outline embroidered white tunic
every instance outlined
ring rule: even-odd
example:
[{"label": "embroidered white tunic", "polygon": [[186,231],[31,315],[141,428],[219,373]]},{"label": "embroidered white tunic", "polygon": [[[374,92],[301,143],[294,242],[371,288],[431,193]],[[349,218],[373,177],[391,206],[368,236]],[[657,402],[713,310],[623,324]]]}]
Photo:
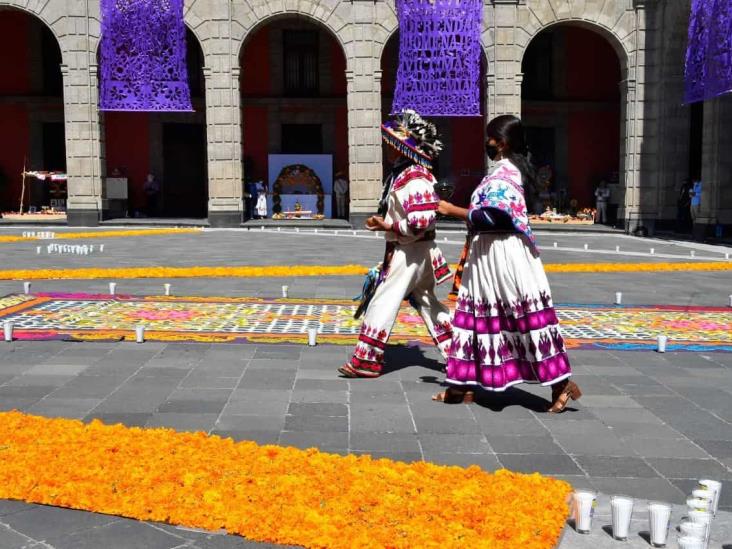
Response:
[{"label": "embroidered white tunic", "polygon": [[428,170],[419,166],[412,166],[403,171],[395,180],[388,197],[388,208],[385,220],[393,225],[392,231],[386,233],[385,238],[394,248],[382,279],[365,314],[357,345],[350,363],[351,368],[364,377],[377,377],[382,371],[386,344],[403,301],[408,297],[421,316],[440,351],[446,358],[452,335],[452,328],[448,308],[435,296],[435,285],[450,278],[450,272],[441,252],[434,242],[434,230],[439,199],[433,191],[434,179]]}]

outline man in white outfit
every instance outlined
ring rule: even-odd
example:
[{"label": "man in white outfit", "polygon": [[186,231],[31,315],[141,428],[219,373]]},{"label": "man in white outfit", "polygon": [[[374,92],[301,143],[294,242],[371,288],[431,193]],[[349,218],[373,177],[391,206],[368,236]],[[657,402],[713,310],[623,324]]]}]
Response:
[{"label": "man in white outfit", "polygon": [[407,297],[420,314],[440,352],[446,357],[452,336],[452,326],[448,309],[435,295],[435,286],[451,278],[449,267],[435,241],[435,227],[439,197],[434,189],[435,179],[431,172],[432,162],[443,147],[438,139],[436,126],[422,119],[415,111],[405,111],[382,125],[382,137],[388,146],[388,159],[393,167],[385,182],[379,211],[380,215],[370,217],[365,224],[370,231],[385,231],[386,251],[378,284],[364,315],[358,342],[351,359],[338,370],[345,377],[375,378],[382,374],[385,347],[402,303]]},{"label": "man in white outfit", "polygon": [[595,222],[603,224],[607,222],[607,206],[610,196],[610,190],[607,186],[606,181],[602,180],[595,191],[596,203],[596,211]]}]

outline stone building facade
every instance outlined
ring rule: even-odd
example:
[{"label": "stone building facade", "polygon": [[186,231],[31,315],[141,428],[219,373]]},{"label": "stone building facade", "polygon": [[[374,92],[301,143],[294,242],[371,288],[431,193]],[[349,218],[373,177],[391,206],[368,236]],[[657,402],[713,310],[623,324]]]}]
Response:
[{"label": "stone building facade", "polygon": [[[681,180],[689,175],[690,156],[698,154],[704,191],[696,228],[700,233],[715,225],[732,223],[732,96],[705,102],[699,143],[694,143],[691,108],[683,105],[683,64],[690,0],[484,0],[482,43],[486,58],[484,92],[486,116],[522,112],[522,60],[529,45],[541,32],[560,25],[581,27],[600,35],[616,52],[621,69],[620,104],[619,182],[613,193],[619,205],[618,219],[630,232],[641,225],[652,232],[655,227],[674,225],[676,217],[676,201]],[[239,226],[243,210],[243,158],[240,77],[248,62],[239,55],[248,38],[262,26],[287,17],[308,20],[327,30],[342,48],[346,61],[348,124],[348,168],[351,185],[351,215],[355,222],[374,210],[381,190],[382,154],[379,126],[382,116],[381,57],[388,40],[399,29],[393,0],[185,0],[185,22],[201,45],[204,63],[208,176],[208,216],[211,226]],[[71,225],[96,225],[104,205],[105,154],[103,120],[97,108],[97,50],[100,29],[98,0],[0,0],[0,10],[13,7],[39,19],[52,31],[61,49],[67,169],[69,176],[68,218]],[[567,67],[569,71],[582,71],[582,67]]]}]

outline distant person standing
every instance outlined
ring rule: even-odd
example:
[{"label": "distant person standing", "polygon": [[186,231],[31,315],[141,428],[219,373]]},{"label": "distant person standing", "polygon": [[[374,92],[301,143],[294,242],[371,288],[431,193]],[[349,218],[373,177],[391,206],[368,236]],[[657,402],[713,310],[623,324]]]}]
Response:
[{"label": "distant person standing", "polygon": [[678,232],[689,232],[691,225],[691,211],[690,213],[691,197],[690,193],[693,187],[689,178],[685,178],[680,188],[677,200],[677,228]]},{"label": "distant person standing", "polygon": [[153,174],[149,173],[144,184],[143,188],[146,198],[146,214],[148,217],[152,217],[158,214],[159,200],[160,192],[161,188],[159,183]]},{"label": "distant person standing", "polygon": [[702,195],[702,181],[698,178],[693,184],[691,191],[689,192],[690,200],[690,211],[692,223],[695,223],[699,215],[700,211]]},{"label": "distant person standing", "polygon": [[336,196],[336,217],[342,219],[346,219],[346,211],[347,199],[349,188],[349,184],[343,172],[336,173],[336,178],[334,182],[334,192]]},{"label": "distant person standing", "polygon": [[256,213],[258,218],[266,218],[268,213],[267,200],[267,195],[265,187],[262,181],[258,181],[255,185],[257,190],[256,209]]},{"label": "distant person standing", "polygon": [[596,209],[595,222],[604,224],[607,223],[607,206],[610,196],[610,191],[605,180],[602,180],[595,191],[596,205]]}]

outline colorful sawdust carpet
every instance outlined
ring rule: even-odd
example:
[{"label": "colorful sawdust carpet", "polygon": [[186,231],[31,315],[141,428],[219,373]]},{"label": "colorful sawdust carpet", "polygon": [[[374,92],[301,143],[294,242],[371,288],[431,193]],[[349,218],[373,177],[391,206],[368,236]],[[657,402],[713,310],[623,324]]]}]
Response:
[{"label": "colorful sawdust carpet", "polygon": [[[185,297],[40,293],[29,295],[10,295],[0,298],[0,322],[12,321],[16,338],[22,340],[45,339],[84,340],[135,340],[135,326],[145,325],[145,338],[149,340],[234,343],[306,343],[309,328],[317,329],[319,343],[353,345],[361,324],[353,318],[356,303],[348,300]],[[565,338],[570,348],[631,350],[655,347],[656,337],[661,333],[669,337],[668,350],[703,351],[732,351],[732,308],[662,306],[619,306],[567,304],[556,307]],[[412,343],[431,342],[418,313],[405,304],[400,313],[390,339],[390,343]]]}]

